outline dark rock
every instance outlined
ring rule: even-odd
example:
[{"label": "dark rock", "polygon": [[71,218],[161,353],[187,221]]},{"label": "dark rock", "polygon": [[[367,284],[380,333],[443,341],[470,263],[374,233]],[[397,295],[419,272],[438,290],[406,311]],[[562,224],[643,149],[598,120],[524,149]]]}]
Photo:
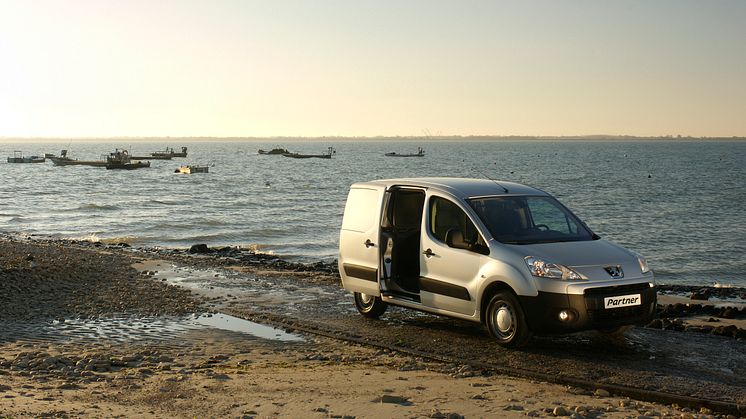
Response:
[{"label": "dark rock", "polygon": [[698,291],[694,292],[690,295],[690,299],[693,300],[709,300],[711,296],[711,292],[707,289],[701,289]]},{"label": "dark rock", "polygon": [[646,325],[647,328],[660,329],[664,328],[663,327],[663,321],[660,319],[653,319],[651,322]]},{"label": "dark rock", "polygon": [[557,416],[570,416],[571,412],[566,408],[562,406],[556,406],[552,411],[552,415]]},{"label": "dark rock", "polygon": [[209,249],[207,245],[205,244],[195,244],[190,247],[189,252],[189,253],[193,254],[198,253],[196,254],[201,254],[208,253]]},{"label": "dark rock", "polygon": [[737,317],[739,313],[739,310],[735,308],[731,307],[725,307],[721,312],[719,316],[719,317],[727,319],[733,319]]},{"label": "dark rock", "polygon": [[728,325],[730,326],[719,326],[715,328],[712,332],[712,334],[719,336],[733,337],[736,333],[738,330],[737,326],[733,325]]},{"label": "dark rock", "polygon": [[746,339],[746,329],[744,329],[738,328],[734,333],[733,337],[737,339]]}]

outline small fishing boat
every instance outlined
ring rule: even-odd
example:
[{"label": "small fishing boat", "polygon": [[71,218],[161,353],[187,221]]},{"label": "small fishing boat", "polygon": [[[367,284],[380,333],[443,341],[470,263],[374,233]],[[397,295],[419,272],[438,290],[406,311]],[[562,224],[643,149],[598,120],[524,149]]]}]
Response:
[{"label": "small fishing boat", "polygon": [[205,165],[204,166],[192,165],[187,165],[185,166],[181,166],[180,168],[176,169],[174,173],[188,174],[199,173],[208,173],[209,171],[209,166]]},{"label": "small fishing boat", "polygon": [[132,160],[127,150],[123,150],[115,149],[115,152],[111,153],[107,158],[106,169],[113,169],[132,170],[142,168],[150,167],[150,161],[146,161]]},{"label": "small fishing boat", "polygon": [[45,157],[36,156],[36,155],[25,157],[21,151],[14,151],[14,157],[8,157],[7,160],[8,163],[45,163]]},{"label": "small fishing boat", "polygon": [[101,160],[83,160],[73,159],[67,156],[67,150],[61,150],[60,156],[54,156],[49,158],[55,166],[60,166],[79,165],[97,167],[104,167],[107,165],[107,161],[103,159]]},{"label": "small fishing boat", "polygon": [[278,147],[276,148],[272,148],[274,149],[268,151],[261,149],[258,150],[258,154],[269,155],[279,155],[290,154],[289,150],[282,148]]},{"label": "small fishing boat", "polygon": [[170,159],[174,157],[187,157],[187,147],[181,147],[181,152],[177,152],[172,148],[167,147],[165,151],[158,151],[150,153],[150,157],[146,158],[157,159]]},{"label": "small fishing boat", "polygon": [[424,157],[425,153],[423,149],[420,147],[418,147],[418,152],[413,154],[402,154],[394,152],[385,153],[385,156],[392,157]]},{"label": "small fishing boat", "polygon": [[328,151],[323,154],[309,154],[291,153],[287,153],[283,154],[284,157],[288,157],[300,159],[305,158],[318,158],[331,159],[332,155],[336,154],[336,150],[332,147],[328,147]]},{"label": "small fishing boat", "polygon": [[131,156],[130,158],[134,160],[171,160],[173,156],[169,155],[159,155],[155,156],[152,152],[151,155],[145,156]]}]

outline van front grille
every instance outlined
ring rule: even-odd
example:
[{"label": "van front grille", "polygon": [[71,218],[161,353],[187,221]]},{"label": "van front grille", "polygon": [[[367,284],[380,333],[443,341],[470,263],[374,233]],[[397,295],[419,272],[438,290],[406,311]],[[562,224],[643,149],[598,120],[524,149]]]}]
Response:
[{"label": "van front grille", "polygon": [[[591,321],[598,324],[612,325],[616,323],[627,323],[645,320],[648,316],[651,309],[651,304],[655,299],[655,289],[650,287],[648,283],[642,283],[586,289],[584,293],[584,298],[588,316]],[[642,305],[607,309],[604,308],[604,298],[608,297],[621,296],[631,294],[641,294]]]}]

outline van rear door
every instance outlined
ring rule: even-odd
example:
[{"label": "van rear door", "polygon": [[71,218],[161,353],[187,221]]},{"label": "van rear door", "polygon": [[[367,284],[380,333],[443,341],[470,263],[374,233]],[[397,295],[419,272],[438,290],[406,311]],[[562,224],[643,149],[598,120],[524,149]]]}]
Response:
[{"label": "van rear door", "polygon": [[380,254],[379,233],[382,203],[385,186],[374,184],[356,184],[351,187],[346,203],[340,235],[339,262],[339,270],[344,288],[350,291],[363,293],[374,296],[380,296],[379,276]]}]

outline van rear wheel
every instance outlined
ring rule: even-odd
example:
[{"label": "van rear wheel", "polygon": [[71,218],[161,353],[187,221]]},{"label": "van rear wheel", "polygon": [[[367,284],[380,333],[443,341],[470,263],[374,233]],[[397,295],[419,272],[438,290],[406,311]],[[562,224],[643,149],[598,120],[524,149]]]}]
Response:
[{"label": "van rear wheel", "polygon": [[495,338],[501,346],[508,347],[520,347],[525,345],[529,341],[531,334],[526,323],[524,313],[518,301],[514,295],[507,291],[501,291],[494,295],[490,300],[485,313],[485,324],[490,335]]},{"label": "van rear wheel", "polygon": [[355,292],[354,297],[355,305],[358,311],[363,315],[370,318],[378,318],[386,311],[388,304],[379,297],[362,293]]}]

